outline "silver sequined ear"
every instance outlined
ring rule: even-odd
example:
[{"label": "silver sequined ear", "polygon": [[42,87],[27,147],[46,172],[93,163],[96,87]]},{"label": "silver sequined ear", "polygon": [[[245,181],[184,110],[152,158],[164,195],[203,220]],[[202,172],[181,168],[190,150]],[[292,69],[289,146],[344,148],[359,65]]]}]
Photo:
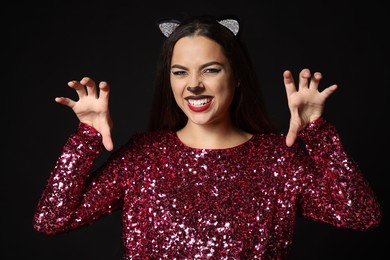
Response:
[{"label": "silver sequined ear", "polygon": [[237,20],[231,19],[222,19],[224,20],[219,20],[218,22],[227,28],[231,31],[232,31],[234,35],[238,35],[237,34],[239,30],[239,24]]},{"label": "silver sequined ear", "polygon": [[159,28],[165,37],[169,37],[174,30],[180,25],[180,22],[175,20],[165,20],[167,21],[162,21],[158,23]]}]

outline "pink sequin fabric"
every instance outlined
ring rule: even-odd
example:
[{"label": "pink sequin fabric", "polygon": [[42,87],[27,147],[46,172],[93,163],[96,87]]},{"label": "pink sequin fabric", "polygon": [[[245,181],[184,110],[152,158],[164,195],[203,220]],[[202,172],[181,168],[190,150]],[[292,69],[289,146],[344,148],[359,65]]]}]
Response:
[{"label": "pink sequin fabric", "polygon": [[183,145],[173,131],[159,131],[134,134],[130,140],[113,154],[98,171],[91,172],[92,165],[102,148],[101,135],[90,126],[80,123],[78,129],[68,139],[44,190],[33,219],[33,225],[36,230],[48,234],[61,233],[84,226],[117,209],[123,209],[123,231],[124,259],[286,259],[292,243],[295,219],[297,214],[338,227],[365,230],[378,226],[381,218],[380,208],[374,194],[355,163],[344,150],[334,126],[321,117],[312,123],[299,134],[305,144],[297,143],[292,147],[285,146],[285,136],[275,134],[255,135],[248,141],[236,147],[225,149],[196,149]]}]

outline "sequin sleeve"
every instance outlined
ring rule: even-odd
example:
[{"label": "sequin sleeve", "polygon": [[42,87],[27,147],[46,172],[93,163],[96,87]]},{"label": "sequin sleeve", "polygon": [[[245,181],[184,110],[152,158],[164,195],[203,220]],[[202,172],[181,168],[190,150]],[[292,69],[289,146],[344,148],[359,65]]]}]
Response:
[{"label": "sequin sleeve", "polygon": [[302,211],[303,215],[308,218],[328,223],[338,227],[344,227],[359,230],[366,230],[379,225],[381,216],[380,207],[376,198],[374,192],[361,172],[357,164],[346,152],[340,140],[339,135],[334,126],[323,118],[319,118],[302,131],[300,135],[304,142],[311,159],[309,162],[308,168],[312,170],[313,174],[307,176],[309,185],[305,189],[301,199]]},{"label": "sequin sleeve", "polygon": [[113,173],[110,175],[100,175],[90,181],[91,174],[90,171],[96,158],[102,150],[102,142],[101,135],[93,128],[85,124],[80,123],[77,131],[70,136],[64,146],[62,153],[58,159],[44,189],[33,218],[33,226],[37,231],[49,234],[59,233],[80,227],[110,212],[118,207],[119,203],[120,193],[119,186],[115,185],[117,177],[112,169],[106,169],[103,171]]}]

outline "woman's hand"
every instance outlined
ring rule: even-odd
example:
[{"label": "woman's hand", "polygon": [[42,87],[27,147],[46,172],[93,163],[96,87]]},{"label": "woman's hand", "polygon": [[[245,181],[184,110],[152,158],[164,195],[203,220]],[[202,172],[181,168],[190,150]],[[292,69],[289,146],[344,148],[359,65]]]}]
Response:
[{"label": "woman's hand", "polygon": [[99,83],[99,88],[98,90],[95,83],[90,77],[85,77],[80,81],[72,81],[68,82],[68,86],[76,90],[79,100],[75,101],[69,98],[63,97],[54,98],[56,102],[67,106],[71,108],[82,123],[85,123],[93,127],[102,135],[104,148],[109,151],[113,150],[113,142],[111,136],[111,132],[113,125],[109,110],[109,97],[110,89],[108,83],[103,81]]},{"label": "woman's hand", "polygon": [[292,74],[288,69],[283,74],[289,108],[291,115],[289,128],[286,139],[286,146],[292,146],[296,140],[298,133],[311,122],[321,117],[324,109],[326,99],[337,89],[337,85],[335,84],[325,88],[321,93],[318,89],[319,83],[322,78],[322,74],[316,71],[312,76],[309,69],[303,69],[299,75],[299,86],[297,90]]}]

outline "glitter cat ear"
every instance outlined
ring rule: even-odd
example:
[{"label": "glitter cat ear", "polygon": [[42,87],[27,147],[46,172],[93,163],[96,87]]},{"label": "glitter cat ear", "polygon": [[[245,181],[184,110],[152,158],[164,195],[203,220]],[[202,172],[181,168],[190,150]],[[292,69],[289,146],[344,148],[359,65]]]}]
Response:
[{"label": "glitter cat ear", "polygon": [[160,30],[163,34],[165,37],[169,37],[174,30],[180,25],[180,21],[174,20],[161,20],[163,21],[159,21],[158,24]]},{"label": "glitter cat ear", "polygon": [[223,20],[219,20],[218,22],[230,30],[236,36],[239,31],[239,24],[237,20],[231,19],[221,19]]},{"label": "glitter cat ear", "polygon": [[[158,25],[161,32],[162,32],[165,37],[169,37],[174,30],[179,26],[181,22],[177,20],[173,20],[171,19],[169,20],[162,20],[158,22]],[[237,20],[233,19],[221,19],[223,20],[218,20],[219,23],[227,28],[236,36],[239,31],[239,24]]]}]

